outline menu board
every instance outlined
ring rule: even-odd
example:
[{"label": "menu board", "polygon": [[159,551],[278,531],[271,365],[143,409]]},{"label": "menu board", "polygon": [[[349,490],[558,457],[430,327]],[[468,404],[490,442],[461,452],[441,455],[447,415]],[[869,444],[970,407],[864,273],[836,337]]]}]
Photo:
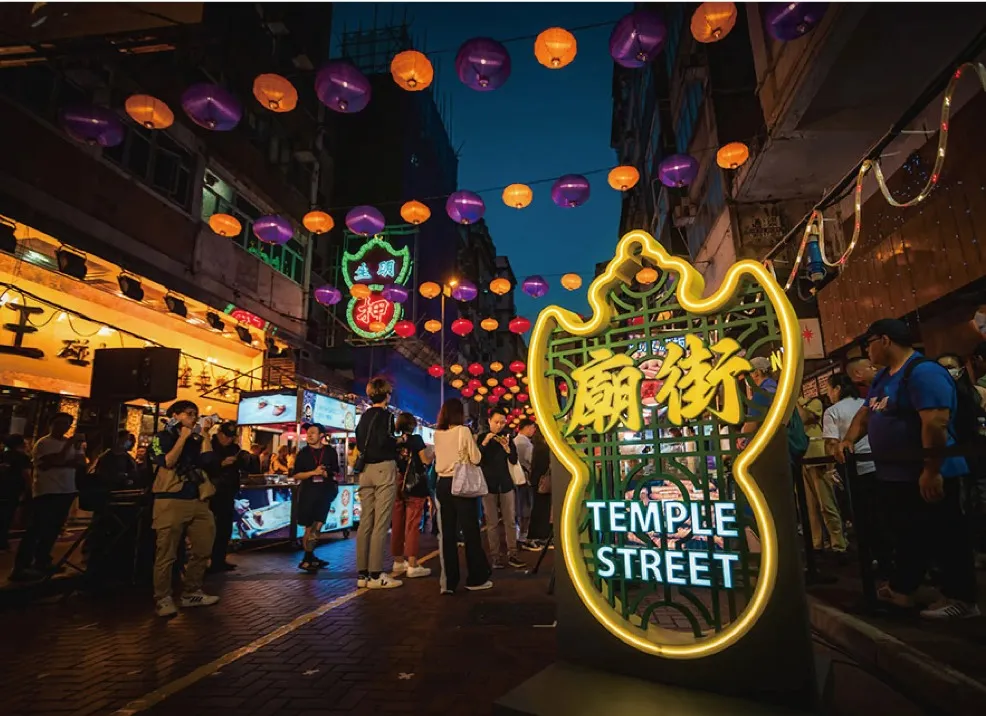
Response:
[{"label": "menu board", "polygon": [[242,426],[296,423],[298,418],[297,411],[297,393],[293,391],[281,391],[276,393],[252,394],[241,394],[241,399],[238,405],[237,418],[237,423]]},{"label": "menu board", "polygon": [[327,396],[309,391],[304,391],[301,422],[312,422],[320,424],[325,428],[334,428],[352,432],[356,428],[356,406]]},{"label": "menu board", "polygon": [[[361,514],[361,506],[357,485],[340,485],[338,495],[331,505],[322,528],[323,533],[352,528],[359,523]],[[297,529],[297,537],[303,536],[304,528],[299,525]]]}]

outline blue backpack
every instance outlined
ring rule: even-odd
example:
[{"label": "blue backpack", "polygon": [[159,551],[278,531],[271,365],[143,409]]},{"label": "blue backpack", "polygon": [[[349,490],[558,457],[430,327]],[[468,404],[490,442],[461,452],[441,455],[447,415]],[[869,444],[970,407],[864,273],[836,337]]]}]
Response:
[{"label": "blue backpack", "polygon": [[789,451],[792,457],[802,458],[807,451],[809,446],[809,439],[806,432],[804,424],[799,411],[796,406],[793,412],[787,428],[787,435]]}]

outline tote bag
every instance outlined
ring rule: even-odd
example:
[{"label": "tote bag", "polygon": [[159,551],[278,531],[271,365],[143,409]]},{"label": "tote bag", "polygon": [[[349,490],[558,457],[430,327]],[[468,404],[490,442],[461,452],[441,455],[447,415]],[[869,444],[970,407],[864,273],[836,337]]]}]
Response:
[{"label": "tote bag", "polygon": [[468,498],[476,498],[485,496],[489,492],[482,469],[470,461],[467,450],[461,445],[462,435],[471,440],[472,438],[468,431],[460,431],[458,459],[453,469],[451,492],[453,496]]},{"label": "tote bag", "polygon": [[522,486],[527,484],[527,478],[522,466],[518,463],[508,463],[508,468],[512,481],[515,486]]}]

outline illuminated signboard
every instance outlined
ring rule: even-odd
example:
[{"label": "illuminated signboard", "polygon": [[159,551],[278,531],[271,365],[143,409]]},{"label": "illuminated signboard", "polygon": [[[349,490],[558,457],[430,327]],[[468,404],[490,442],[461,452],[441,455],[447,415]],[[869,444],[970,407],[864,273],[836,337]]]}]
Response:
[{"label": "illuminated signboard", "polygon": [[356,424],[356,406],[324,395],[305,390],[303,396],[302,416],[301,422],[313,422],[329,429],[340,429],[351,432],[355,430]]},{"label": "illuminated signboard", "polygon": [[[731,267],[718,291],[706,298],[702,278],[690,264],[672,256],[646,232],[634,231],[622,238],[613,260],[589,288],[590,319],[552,305],[541,312],[533,329],[528,360],[532,403],[548,444],[573,477],[564,495],[558,534],[567,572],[584,607],[615,637],[645,653],[666,658],[695,659],[721,652],[742,639],[760,620],[778,582],[777,528],[768,495],[750,472],[759,457],[774,459],[778,449],[764,450],[791,415],[803,367],[799,324],[791,305],[771,274],[759,262],[741,261]],[[750,377],[752,356],[772,358],[777,380],[756,385]],[[656,269],[659,279],[642,287],[633,279],[642,268]]]},{"label": "illuminated signboard", "polygon": [[242,393],[237,411],[237,423],[244,426],[261,425],[292,424],[298,422],[298,399],[297,392],[292,390],[257,393]]},{"label": "illuminated signboard", "polygon": [[[405,285],[411,273],[411,261],[407,247],[397,249],[386,240],[377,236],[365,242],[355,254],[344,252],[342,262],[342,270],[345,282],[351,289],[354,284],[364,284],[371,290],[370,294],[362,298],[351,298],[347,307],[347,321],[354,332],[365,338],[380,338],[391,332],[394,326],[401,318],[403,310],[401,305],[388,300],[380,293],[387,284]],[[372,330],[375,323],[384,324],[384,330]]]},{"label": "illuminated signboard", "polygon": [[233,304],[228,304],[224,312],[239,323],[247,325],[262,331],[265,331],[269,325],[267,321],[252,313],[237,307]]}]

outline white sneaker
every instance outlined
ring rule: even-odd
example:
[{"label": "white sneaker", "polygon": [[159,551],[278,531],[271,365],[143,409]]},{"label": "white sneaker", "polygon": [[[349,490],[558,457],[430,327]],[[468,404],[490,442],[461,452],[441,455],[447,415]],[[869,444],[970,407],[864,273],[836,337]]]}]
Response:
[{"label": "white sneaker", "polygon": [[173,599],[170,595],[157,601],[155,610],[158,617],[171,617],[176,615],[178,611]]},{"label": "white sneaker", "polygon": [[183,608],[200,607],[210,606],[219,602],[220,597],[206,594],[200,590],[182,595],[180,603]]},{"label": "white sneaker", "polygon": [[406,561],[398,562],[395,561],[391,574],[395,576],[398,576],[408,571],[408,564]]},{"label": "white sneaker", "polygon": [[466,586],[465,588],[470,591],[481,591],[491,589],[493,586],[493,581],[488,580],[484,583],[479,585],[473,586]]},{"label": "white sneaker", "polygon": [[971,604],[955,600],[946,599],[939,602],[920,612],[920,617],[931,620],[965,619],[979,617],[981,613],[977,604]]},{"label": "white sneaker", "polygon": [[418,565],[420,566],[408,567],[406,571],[406,578],[418,578],[430,576],[433,571],[429,568]]},{"label": "white sneaker", "polygon": [[385,573],[381,573],[378,578],[369,580],[366,585],[368,589],[391,589],[401,587],[403,583],[401,580],[394,579]]},{"label": "white sneaker", "polygon": [[369,580],[367,576],[359,575],[357,581],[357,588],[366,588]]}]

